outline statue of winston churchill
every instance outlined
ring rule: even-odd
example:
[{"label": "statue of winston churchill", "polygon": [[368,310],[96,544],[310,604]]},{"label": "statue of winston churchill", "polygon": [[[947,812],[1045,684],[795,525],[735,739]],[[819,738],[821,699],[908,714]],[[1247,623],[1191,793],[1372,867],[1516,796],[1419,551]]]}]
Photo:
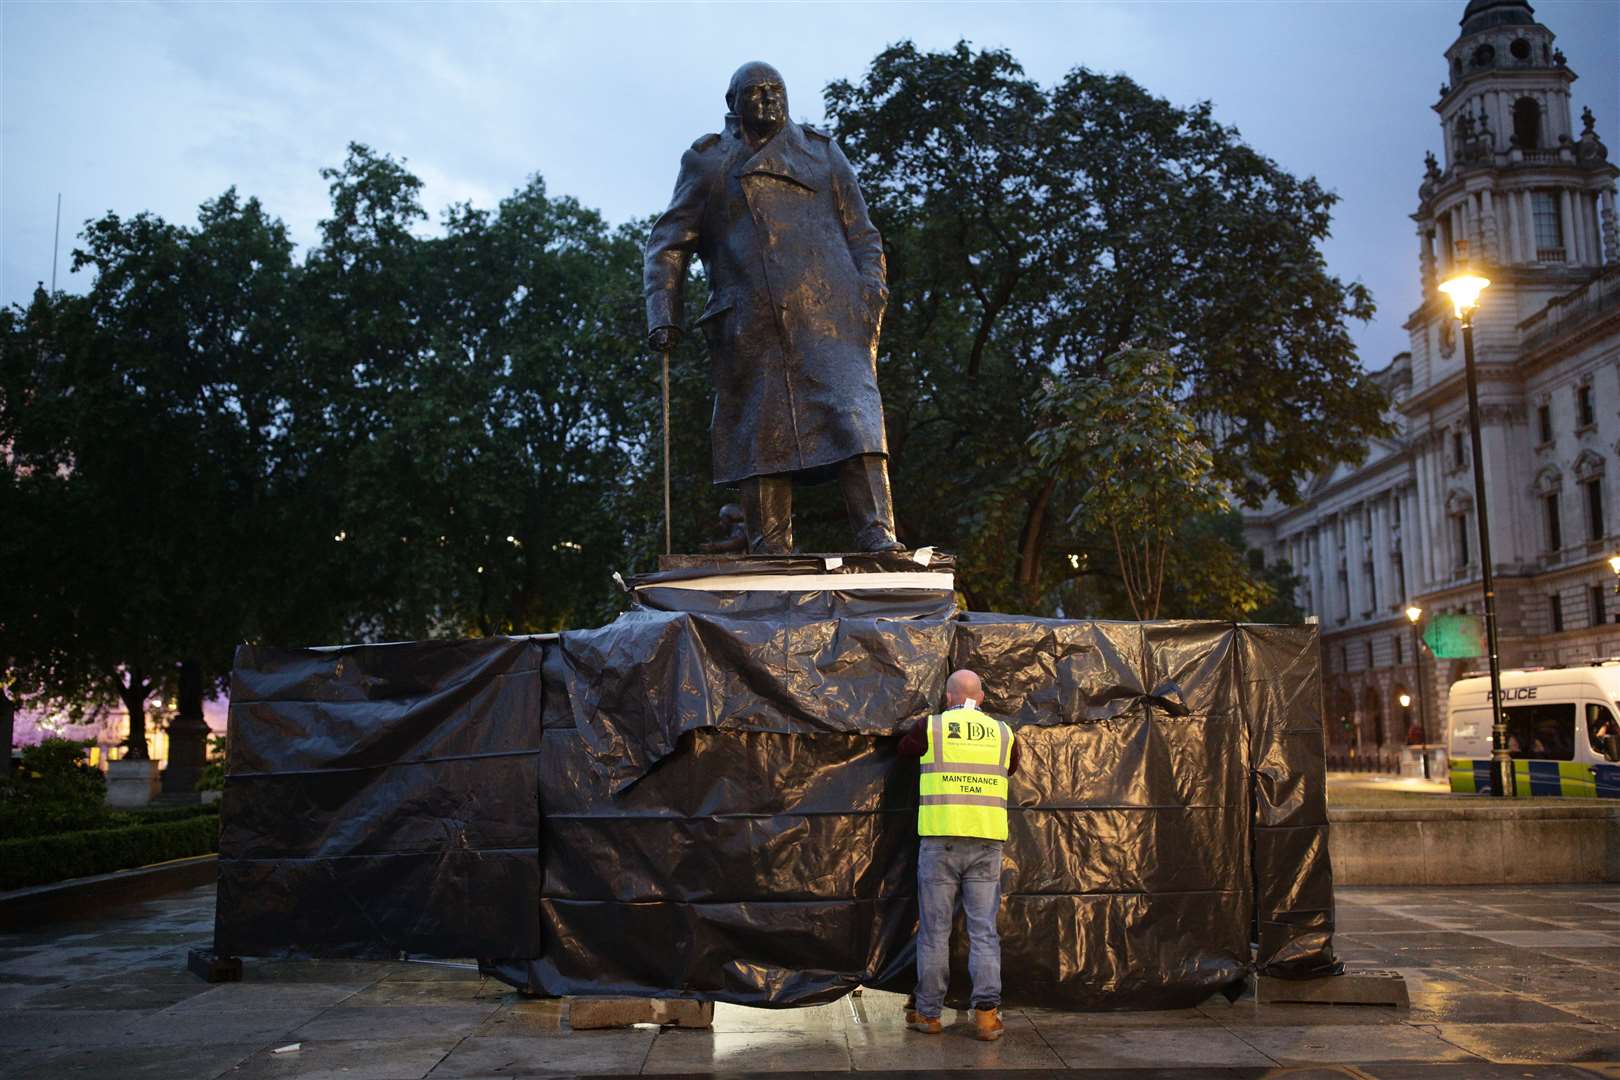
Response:
[{"label": "statue of winston churchill", "polygon": [[793,484],[839,478],[860,552],[898,550],[887,470],[883,414],[876,374],[877,344],[888,293],[882,244],[846,157],[828,135],[790,120],[783,77],[769,64],[754,62],[737,69],[728,88],[725,131],[699,138],[683,155],[672,201],[654,226],[645,254],[644,281],[650,346],[667,351],[682,333],[684,277],[692,254],[702,259],[712,291],[697,324],[706,336],[715,395],[711,432],[713,483],[739,486],[750,553],[791,553]]}]

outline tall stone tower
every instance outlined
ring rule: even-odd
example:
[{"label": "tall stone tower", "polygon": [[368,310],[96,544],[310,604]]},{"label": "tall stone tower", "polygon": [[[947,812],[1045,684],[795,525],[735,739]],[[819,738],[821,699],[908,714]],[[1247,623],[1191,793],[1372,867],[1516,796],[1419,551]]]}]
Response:
[{"label": "tall stone tower", "polygon": [[[1443,160],[1429,154],[1416,213],[1423,301],[1405,323],[1412,342],[1411,391],[1399,405],[1407,420],[1427,538],[1416,564],[1416,591],[1434,595],[1478,579],[1477,552],[1472,551],[1473,502],[1462,383],[1463,357],[1450,305],[1435,287],[1465,256],[1493,282],[1474,321],[1481,385],[1486,481],[1506,499],[1493,496],[1490,537],[1499,576],[1533,575],[1548,563],[1531,499],[1537,447],[1545,441],[1528,421],[1551,397],[1526,349],[1545,336],[1569,301],[1620,263],[1615,204],[1616,169],[1597,135],[1591,109],[1583,109],[1579,131],[1574,123],[1571,89],[1577,78],[1526,0],[1469,0],[1460,21],[1461,33],[1445,52],[1449,77],[1433,107],[1440,117]],[[1504,611],[1504,629],[1520,626],[1516,611]]]}]

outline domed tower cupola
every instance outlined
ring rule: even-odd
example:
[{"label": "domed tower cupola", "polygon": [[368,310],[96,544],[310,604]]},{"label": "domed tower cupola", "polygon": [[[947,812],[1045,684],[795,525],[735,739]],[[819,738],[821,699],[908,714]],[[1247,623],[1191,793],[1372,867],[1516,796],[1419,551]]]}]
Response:
[{"label": "domed tower cupola", "polygon": [[1469,0],[1460,18],[1460,34],[1445,53],[1449,76],[1434,107],[1442,128],[1441,158],[1429,157],[1419,189],[1418,231],[1422,240],[1422,270],[1426,298],[1435,298],[1434,286],[1464,250],[1475,264],[1520,268],[1554,286],[1579,280],[1596,268],[1618,261],[1613,209],[1615,169],[1589,123],[1578,133],[1573,122],[1571,88],[1578,78],[1527,0]]}]

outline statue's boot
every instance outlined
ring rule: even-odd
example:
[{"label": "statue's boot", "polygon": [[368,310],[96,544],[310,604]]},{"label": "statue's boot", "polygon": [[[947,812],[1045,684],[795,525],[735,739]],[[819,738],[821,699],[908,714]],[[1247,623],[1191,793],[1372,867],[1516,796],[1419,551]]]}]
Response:
[{"label": "statue's boot", "polygon": [[855,538],[854,550],[866,552],[899,551],[905,548],[895,535],[892,497],[884,454],[863,454],[846,459],[840,466],[840,482]]},{"label": "statue's boot", "polygon": [[745,528],[748,538],[748,553],[758,555],[791,555],[793,548],[792,525],[792,505],[793,483],[789,476],[768,475],[751,477],[742,481],[740,485]]}]

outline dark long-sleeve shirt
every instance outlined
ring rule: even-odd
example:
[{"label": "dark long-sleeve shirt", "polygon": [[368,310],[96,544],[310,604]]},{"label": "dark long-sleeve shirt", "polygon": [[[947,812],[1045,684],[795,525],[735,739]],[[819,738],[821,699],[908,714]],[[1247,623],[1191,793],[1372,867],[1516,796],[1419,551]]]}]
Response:
[{"label": "dark long-sleeve shirt", "polygon": [[[928,749],[928,725],[929,717],[925,716],[918,720],[911,730],[902,737],[897,749],[899,755],[909,757],[921,757]],[[1010,776],[1018,771],[1020,759],[1020,746],[1015,736],[1010,752],[1008,772]]]}]

